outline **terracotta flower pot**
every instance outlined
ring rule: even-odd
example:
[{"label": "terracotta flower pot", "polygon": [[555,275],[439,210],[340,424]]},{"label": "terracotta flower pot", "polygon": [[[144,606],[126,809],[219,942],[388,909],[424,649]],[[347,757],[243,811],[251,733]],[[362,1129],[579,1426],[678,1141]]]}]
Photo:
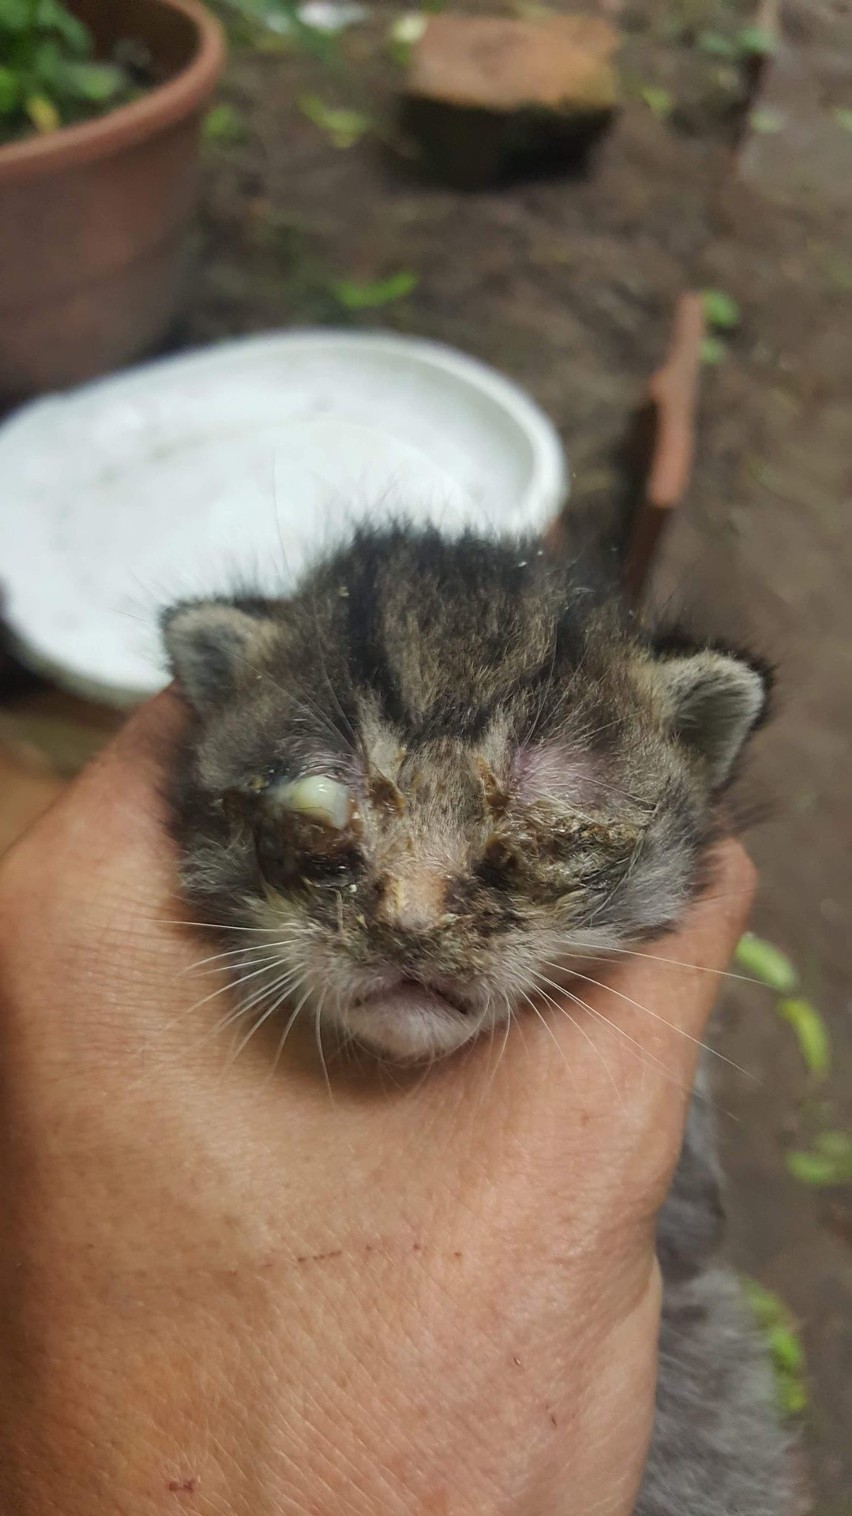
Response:
[{"label": "terracotta flower pot", "polygon": [[0,394],[6,401],[74,384],[135,358],[158,342],[172,319],[179,294],[185,236],[195,205],[200,117],[223,65],[224,45],[220,27],[196,0],[72,0],[71,8],[90,26],[101,50],[125,36],[143,41],[164,81],[136,101],[90,121],[0,147]]}]

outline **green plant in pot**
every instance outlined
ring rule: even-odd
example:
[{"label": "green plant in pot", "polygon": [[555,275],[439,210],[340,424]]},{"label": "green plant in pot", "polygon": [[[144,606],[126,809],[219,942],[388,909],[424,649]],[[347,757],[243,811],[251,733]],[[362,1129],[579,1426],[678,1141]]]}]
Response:
[{"label": "green plant in pot", "polygon": [[129,69],[117,61],[97,60],[92,32],[58,0],[0,0],[0,141],[14,140],[32,131],[46,132],[91,117],[134,98],[139,91]]},{"label": "green plant in pot", "polygon": [[0,403],[87,379],[136,357],[155,345],[173,318],[180,292],[185,234],[194,209],[200,121],[224,60],[221,28],[197,0],[0,0],[0,341]]}]

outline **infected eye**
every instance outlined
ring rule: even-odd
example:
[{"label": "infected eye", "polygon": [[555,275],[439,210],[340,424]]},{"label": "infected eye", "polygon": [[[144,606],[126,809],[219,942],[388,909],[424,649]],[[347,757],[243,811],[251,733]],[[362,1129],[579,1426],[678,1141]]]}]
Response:
[{"label": "infected eye", "polygon": [[495,835],[488,843],[477,869],[478,876],[483,883],[498,890],[510,888],[518,883],[521,870],[521,861],[515,850],[501,838]]},{"label": "infected eye", "polygon": [[267,792],[266,803],[272,813],[281,812],[302,817],[323,824],[336,830],[342,830],[351,822],[355,814],[354,800],[351,792],[347,786],[326,776],[320,775],[309,775],[293,781],[277,783]]}]

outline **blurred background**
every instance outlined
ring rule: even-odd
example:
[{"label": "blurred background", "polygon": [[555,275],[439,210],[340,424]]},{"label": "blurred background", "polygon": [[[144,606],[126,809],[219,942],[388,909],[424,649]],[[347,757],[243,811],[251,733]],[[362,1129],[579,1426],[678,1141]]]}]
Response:
[{"label": "blurred background", "polygon": [[[852,391],[852,10],[846,0],[550,0],[458,0],[399,6],[380,0],[218,0],[204,9],[193,0],[0,0],[0,558],[0,608],[9,607],[9,633],[0,656],[0,849],[8,847],[119,724],[121,711],[41,677],[16,620],[12,563],[32,507],[13,430],[40,396],[119,369],[138,359],[284,328],[378,329],[441,341],[491,365],[521,386],[554,422],[570,462],[570,509],[598,515],[622,556],[630,592],[655,604],[699,607],[701,624],[750,643],[780,666],[776,718],[756,744],[748,794],[765,818],[749,836],[761,878],[752,936],[741,945],[739,970],[760,983],[732,981],[723,993],[715,1037],[757,1084],[721,1067],[719,1082],[735,1254],[773,1352],[784,1411],[801,1428],[817,1516],[852,1516],[852,1025],[848,967],[852,633],[849,408]],[[38,449],[50,448],[51,411]]]}]

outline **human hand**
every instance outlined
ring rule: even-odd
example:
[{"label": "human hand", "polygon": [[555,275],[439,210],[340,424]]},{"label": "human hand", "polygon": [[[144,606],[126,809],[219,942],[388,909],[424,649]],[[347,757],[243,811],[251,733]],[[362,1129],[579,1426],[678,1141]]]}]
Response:
[{"label": "human hand", "polygon": [[605,971],[609,989],[583,992],[594,1012],[522,1019],[501,1048],[484,1043],[422,1075],[391,1080],[332,1067],[329,1091],[306,1046],[290,1042],[272,1074],[270,1045],[253,1038],[234,1061],[215,1030],[221,998],[193,1007],[222,982],[185,971],[216,948],[169,921],[187,913],[174,899],[175,863],[158,796],[158,754],[182,722],[180,702],[170,693],[147,705],[7,858],[0,874],[0,997],[2,1162],[0,1266],[4,1306],[0,1353],[0,1509],[21,1516],[149,1516],[175,1510],[215,1516],[426,1516],[624,1516],[633,1509],[651,1428],[659,1290],[653,1230],[679,1147],[698,1038],[716,991],[717,979],[740,933],[751,892],[751,866],[735,843],[720,848],[712,891],[655,954],[699,967],[684,970],[637,957]]}]

